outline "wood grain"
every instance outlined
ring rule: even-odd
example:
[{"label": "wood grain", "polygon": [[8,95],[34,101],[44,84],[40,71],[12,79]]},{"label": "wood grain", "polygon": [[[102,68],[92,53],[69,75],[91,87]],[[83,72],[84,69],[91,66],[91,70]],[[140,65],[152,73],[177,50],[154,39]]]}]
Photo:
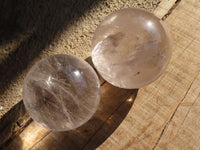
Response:
[{"label": "wood grain", "polygon": [[182,0],[178,6],[174,11],[172,15],[167,18],[166,22],[171,28],[173,34],[174,42],[174,47],[176,55],[172,61],[174,68],[177,67],[176,71],[177,72],[173,71],[175,75],[181,79],[181,81],[176,80],[176,88],[179,84],[182,87],[188,87],[183,92],[183,97],[179,99],[177,96],[174,100],[175,111],[171,114],[170,118],[165,125],[160,136],[156,149],[188,149],[192,150],[200,149],[200,111],[199,107],[200,101],[200,77],[199,73],[200,69],[200,58],[199,60],[200,52],[200,0]]},{"label": "wood grain", "polygon": [[[154,149],[167,149],[171,150],[176,149],[199,149],[200,147],[200,97],[200,74],[199,76],[200,60],[199,58],[200,54],[200,0],[181,0],[165,19],[165,22],[170,29],[173,40],[173,53],[171,61],[165,73],[155,82],[145,87],[140,89],[135,100],[136,91],[128,91],[116,88],[106,83],[102,87],[103,95],[102,103],[94,117],[84,126],[76,130],[64,133],[56,133],[44,130],[42,127],[36,126],[34,122],[29,125],[18,137],[13,140],[9,146],[10,149],[14,147],[21,142],[21,147],[25,149],[68,149],[92,149],[96,148],[100,150],[113,150]],[[167,14],[163,7],[158,7],[157,14],[161,18]],[[108,100],[114,99],[117,101],[107,104]],[[131,107],[128,102],[132,103],[135,98],[134,105]],[[40,129],[42,132],[34,132],[35,129]],[[27,138],[27,135],[32,135],[32,138]],[[87,133],[83,132],[87,127]],[[129,99],[132,94],[134,98]],[[162,6],[164,2],[169,1],[167,0],[160,4]],[[173,6],[170,0],[170,6]],[[163,12],[158,14],[159,10]],[[38,133],[34,137],[34,133]],[[126,109],[130,110],[128,113]]]},{"label": "wood grain", "polygon": [[200,149],[200,141],[199,137],[200,133],[199,126],[199,122],[200,118],[198,105],[199,95],[199,75],[200,61],[199,57],[200,53],[199,49],[200,45],[200,36],[199,32],[200,26],[200,1],[196,0],[182,0],[179,4],[167,18],[165,22],[169,28],[170,28],[173,40],[173,54],[172,59],[165,73],[154,83],[144,88],[140,88],[138,95],[132,108],[123,122],[119,127],[99,148],[100,149],[156,149],[191,149]]}]

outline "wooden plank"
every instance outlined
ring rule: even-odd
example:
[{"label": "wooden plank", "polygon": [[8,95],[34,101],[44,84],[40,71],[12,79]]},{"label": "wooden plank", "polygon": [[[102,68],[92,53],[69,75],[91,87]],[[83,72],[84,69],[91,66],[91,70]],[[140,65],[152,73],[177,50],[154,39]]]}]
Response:
[{"label": "wooden plank", "polygon": [[[80,149],[86,146],[86,143],[89,143],[95,134],[99,134],[105,139],[115,130],[125,117],[129,111],[132,105],[137,94],[138,89],[132,90],[127,90],[118,88],[113,86],[108,83],[104,83],[101,88],[101,95],[102,95],[100,104],[97,111],[91,120],[90,120],[85,124],[79,128],[71,131],[63,132],[51,132],[35,122],[31,123],[22,133],[13,140],[9,146],[4,149],[14,149],[19,146],[23,149],[52,149],[50,148],[57,149]],[[98,147],[102,142],[97,141],[95,145],[90,145],[89,148],[94,147]],[[102,126],[106,126],[105,130],[109,131],[109,134],[106,134],[101,130]]]},{"label": "wooden plank", "polygon": [[200,149],[200,108],[199,110],[200,102],[200,77],[199,73],[200,69],[200,58],[199,60],[200,52],[200,0],[182,0],[180,4],[175,10],[172,15],[167,18],[166,22],[170,25],[176,41],[178,41],[176,45],[179,55],[176,59],[184,58],[183,62],[176,62],[179,67],[183,71],[188,74],[185,78],[181,78],[182,82],[182,86],[184,86],[184,80],[188,80],[190,83],[187,89],[184,93],[184,97],[181,99],[177,99],[179,105],[175,105],[175,111],[171,114],[170,118],[165,125],[160,135],[156,149],[187,149],[193,150]]},{"label": "wooden plank", "polygon": [[30,117],[26,111],[24,105],[22,101],[21,101],[17,104],[8,112],[0,119],[0,148],[2,144],[4,145],[8,144],[6,142],[12,137],[18,134],[31,122],[31,118]]},{"label": "wooden plank", "polygon": [[[171,31],[174,46],[172,59],[165,73],[154,83],[144,88],[140,88],[138,95],[132,108],[123,122],[119,127],[98,149],[154,149],[199,149],[200,147],[200,132],[199,128],[200,112],[198,107],[199,105],[199,78],[200,58],[199,60],[200,53],[199,49],[200,45],[200,1],[196,0],[182,0],[179,4],[167,18],[165,22]],[[122,132],[124,136],[122,138]]]},{"label": "wooden plank", "polygon": [[[63,149],[67,146],[77,149],[82,148],[89,149],[99,146],[95,143],[102,143],[97,149],[102,150],[131,149],[200,149],[200,127],[199,129],[200,112],[199,108],[200,104],[200,86],[199,88],[200,78],[199,72],[200,64],[200,53],[199,49],[200,45],[200,0],[181,0],[177,6],[165,20],[166,25],[170,28],[173,40],[173,54],[172,59],[165,73],[155,82],[145,87],[140,89],[133,105],[128,114],[123,121],[111,135],[108,125],[110,118],[116,114],[119,114],[128,100],[126,100],[118,105],[114,112],[107,116],[102,125],[85,140],[86,133],[81,132],[77,132],[77,134],[72,134],[67,133],[66,140],[60,142],[60,138],[59,133],[54,134],[52,133],[42,137],[39,142],[31,147],[34,149],[56,148]],[[105,140],[103,143],[102,139]]]}]

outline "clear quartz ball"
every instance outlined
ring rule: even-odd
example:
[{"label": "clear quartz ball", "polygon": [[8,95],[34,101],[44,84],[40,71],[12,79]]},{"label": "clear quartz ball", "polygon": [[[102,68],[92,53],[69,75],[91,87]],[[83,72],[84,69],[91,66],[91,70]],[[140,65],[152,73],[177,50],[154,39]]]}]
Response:
[{"label": "clear quartz ball", "polygon": [[144,10],[140,9],[132,8],[127,8],[115,12],[106,17],[98,27],[95,32],[94,37],[92,43],[92,59],[93,63],[99,73],[105,80],[118,87],[130,89],[139,88],[144,86],[152,82],[158,78],[162,73],[165,69],[170,59],[171,55],[171,39],[168,31],[166,27],[162,21],[153,14]]},{"label": "clear quartz ball", "polygon": [[64,131],[76,128],[88,121],[92,116],[95,112],[98,106],[100,99],[100,85],[98,77],[96,73],[92,67],[88,63],[83,60],[79,59],[74,56],[68,55],[54,55],[43,59],[33,66],[27,75],[24,82],[23,89],[23,100],[26,108],[31,117],[36,121],[40,123],[46,127],[58,131]]}]

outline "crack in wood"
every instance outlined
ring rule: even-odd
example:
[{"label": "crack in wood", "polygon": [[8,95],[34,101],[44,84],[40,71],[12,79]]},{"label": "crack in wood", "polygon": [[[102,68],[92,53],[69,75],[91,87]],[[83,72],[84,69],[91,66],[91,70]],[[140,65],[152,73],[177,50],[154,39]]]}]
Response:
[{"label": "crack in wood", "polygon": [[182,0],[176,0],[174,4],[169,10],[169,11],[160,19],[164,21],[173,11],[179,4],[181,1]]},{"label": "crack in wood", "polygon": [[21,128],[22,127],[18,121],[17,120],[16,125]]},{"label": "crack in wood", "polygon": [[102,86],[107,82],[105,81],[103,82],[102,82],[100,86]]},{"label": "crack in wood", "polygon": [[159,142],[165,131],[168,127],[170,123],[175,115],[179,107],[182,103],[188,94],[194,82],[198,76],[199,75],[199,71],[191,83],[189,87],[181,101],[179,102],[172,115],[165,125],[161,132],[161,133],[153,147],[152,150],[156,150],[155,149],[157,146]]},{"label": "crack in wood", "polygon": [[200,96],[200,92],[190,107],[185,116],[180,126],[180,127],[177,132],[175,136],[178,134],[182,126],[189,114],[196,101],[197,101]]}]

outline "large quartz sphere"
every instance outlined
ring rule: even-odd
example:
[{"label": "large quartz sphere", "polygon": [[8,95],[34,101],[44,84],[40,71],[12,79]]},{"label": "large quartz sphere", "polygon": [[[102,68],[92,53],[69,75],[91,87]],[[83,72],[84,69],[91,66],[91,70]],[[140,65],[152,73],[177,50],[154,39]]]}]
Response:
[{"label": "large quartz sphere", "polygon": [[118,87],[130,89],[142,87],[152,82],[158,78],[165,69],[170,59],[171,55],[171,44],[169,32],[167,31],[166,27],[161,20],[151,13],[140,9],[131,8],[127,8],[115,12],[106,17],[96,30],[94,36],[92,43],[92,60],[96,68],[100,74],[105,80]]},{"label": "large quartz sphere", "polygon": [[53,130],[60,131],[64,131],[72,129],[78,127],[83,124],[90,119],[95,112],[98,106],[100,99],[100,85],[98,77],[96,73],[92,67],[86,62],[73,56],[69,55],[54,55],[47,58],[43,59],[33,66],[27,75],[24,82],[23,89],[23,100],[26,108],[31,117],[36,121],[49,128]]}]

